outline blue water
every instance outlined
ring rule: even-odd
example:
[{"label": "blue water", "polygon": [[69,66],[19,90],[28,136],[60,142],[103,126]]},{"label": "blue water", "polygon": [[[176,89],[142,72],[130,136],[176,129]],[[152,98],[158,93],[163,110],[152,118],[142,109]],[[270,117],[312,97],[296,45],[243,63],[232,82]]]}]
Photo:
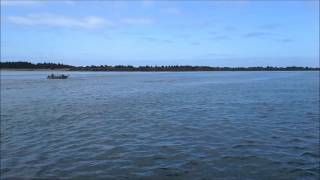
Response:
[{"label": "blue water", "polygon": [[1,71],[1,179],[32,179],[37,178],[50,179],[202,179],[319,179],[319,115],[319,72],[163,72],[159,73],[149,72],[66,72],[72,76],[65,80],[47,80],[46,76],[52,72],[38,71]]}]

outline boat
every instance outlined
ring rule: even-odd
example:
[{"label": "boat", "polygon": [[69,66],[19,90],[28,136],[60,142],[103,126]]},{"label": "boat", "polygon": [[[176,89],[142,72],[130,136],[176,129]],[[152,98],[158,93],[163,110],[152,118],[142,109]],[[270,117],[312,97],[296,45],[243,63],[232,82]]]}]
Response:
[{"label": "boat", "polygon": [[70,76],[66,75],[63,75],[65,74],[60,75],[50,74],[52,75],[48,75],[47,78],[48,79],[66,79]]}]

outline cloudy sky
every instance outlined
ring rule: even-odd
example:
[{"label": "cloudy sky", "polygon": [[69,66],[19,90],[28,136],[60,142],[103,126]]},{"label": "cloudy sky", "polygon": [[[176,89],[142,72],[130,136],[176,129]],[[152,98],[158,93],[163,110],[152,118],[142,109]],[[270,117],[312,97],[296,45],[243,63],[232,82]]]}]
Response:
[{"label": "cloudy sky", "polygon": [[287,66],[291,65],[304,66],[319,66],[319,1],[315,0],[297,1],[255,1],[245,0],[223,1],[165,1],[161,0],[129,1],[39,1],[7,1],[1,0],[1,61],[24,60],[34,62],[58,62],[75,65],[98,65],[103,64],[114,65],[119,64],[142,65],[199,65],[222,66]]}]

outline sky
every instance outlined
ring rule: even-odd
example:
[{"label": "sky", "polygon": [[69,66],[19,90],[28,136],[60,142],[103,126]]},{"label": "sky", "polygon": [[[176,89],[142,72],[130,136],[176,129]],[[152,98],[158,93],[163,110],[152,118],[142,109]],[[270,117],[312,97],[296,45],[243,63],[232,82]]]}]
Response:
[{"label": "sky", "polygon": [[81,1],[63,0],[31,1],[1,0],[1,61],[27,61],[35,63],[42,62],[51,62],[75,65],[116,65],[120,64],[137,66],[142,65],[185,65],[234,66],[319,66],[319,0],[300,1],[296,0],[268,1],[236,0],[223,1],[205,0],[195,1],[189,0],[173,1],[155,0],[133,1]]}]

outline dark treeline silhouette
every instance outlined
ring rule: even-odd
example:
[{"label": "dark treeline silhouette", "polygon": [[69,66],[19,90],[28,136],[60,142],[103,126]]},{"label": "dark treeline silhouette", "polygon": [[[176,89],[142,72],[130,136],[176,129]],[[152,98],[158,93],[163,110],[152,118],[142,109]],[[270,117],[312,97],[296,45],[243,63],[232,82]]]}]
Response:
[{"label": "dark treeline silhouette", "polygon": [[39,63],[35,64],[28,62],[24,62],[20,61],[18,62],[1,62],[0,65],[1,65],[0,68],[3,69],[67,69],[65,68],[69,69],[75,66],[66,65],[58,63],[59,64],[53,63]]},{"label": "dark treeline silhouette", "polygon": [[271,66],[263,67],[221,67],[199,66],[182,66],[178,65],[172,66],[140,66],[136,67],[128,65],[128,66],[121,65],[118,65],[114,66],[84,66],[76,67],[69,69],[71,70],[78,71],[76,70],[85,71],[310,71],[319,70],[319,68],[307,67],[298,67],[294,66],[288,67],[269,67]]},{"label": "dark treeline silhouette", "polygon": [[315,68],[316,67],[299,67],[295,66],[285,67],[273,67],[269,66],[263,67],[222,67],[200,66],[184,66],[180,65],[168,66],[139,66],[137,67],[129,65],[122,65],[110,66],[106,65],[94,66],[95,65],[89,66],[76,66],[66,65],[58,63],[59,64],[51,63],[39,63],[35,64],[28,62],[0,62],[0,69],[66,69],[72,71],[319,71],[320,69],[319,67]]}]

